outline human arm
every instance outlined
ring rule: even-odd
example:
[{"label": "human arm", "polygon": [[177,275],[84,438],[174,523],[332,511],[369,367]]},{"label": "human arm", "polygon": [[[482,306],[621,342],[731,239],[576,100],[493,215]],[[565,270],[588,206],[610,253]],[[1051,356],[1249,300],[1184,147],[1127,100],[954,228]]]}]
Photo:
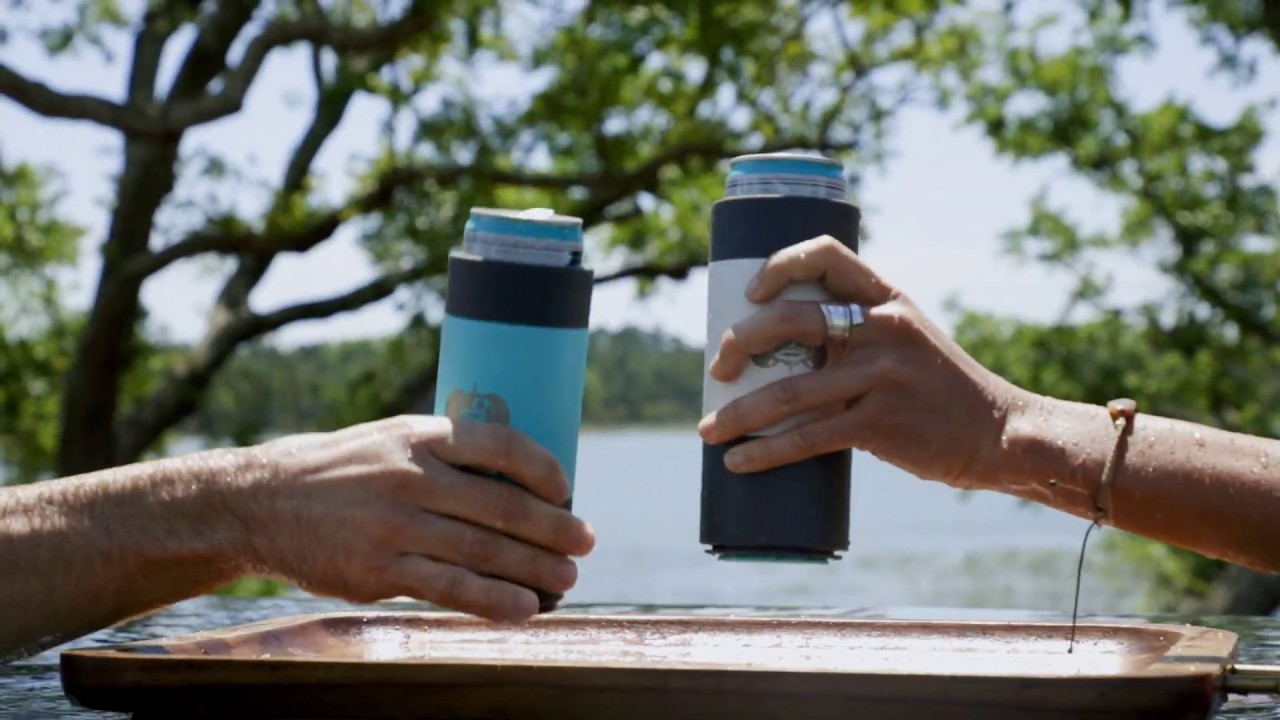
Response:
[{"label": "human arm", "polygon": [[[588,526],[558,506],[568,497],[568,483],[553,456],[510,428],[429,417],[405,417],[365,424],[331,433],[286,437],[246,449],[214,450],[25,486],[0,489],[0,658],[31,652],[204,592],[248,573],[281,577],[316,593],[361,602],[405,595],[496,620],[522,620],[537,612],[537,596],[524,585],[563,593],[577,581],[572,557],[589,553],[595,540]],[[503,473],[531,490],[466,474],[454,466],[476,467]]]},{"label": "human arm", "polygon": [[[725,458],[734,472],[757,471],[842,448],[857,447],[923,478],[964,488],[992,490],[1022,497],[1083,517],[1092,517],[1105,463],[1117,440],[1106,408],[1044,397],[1017,387],[985,369],[928,320],[903,293],[880,278],[851,251],[834,240],[819,238],[781,251],[765,264],[748,298],[770,305],[727,332],[709,369],[713,378],[727,383],[742,373],[750,356],[790,340],[816,345],[826,341],[826,324],[820,309],[814,303],[772,302],[783,288],[794,282],[821,282],[836,300],[864,305],[866,323],[853,329],[847,347],[830,347],[831,364],[819,371],[793,376],[745,396],[704,417],[699,429],[706,442],[721,443],[753,433],[804,411],[823,410],[822,417],[783,434],[744,442]],[[1139,412],[1111,483],[1108,523],[1125,530],[1259,570],[1280,571],[1280,441],[1228,432]]]}]

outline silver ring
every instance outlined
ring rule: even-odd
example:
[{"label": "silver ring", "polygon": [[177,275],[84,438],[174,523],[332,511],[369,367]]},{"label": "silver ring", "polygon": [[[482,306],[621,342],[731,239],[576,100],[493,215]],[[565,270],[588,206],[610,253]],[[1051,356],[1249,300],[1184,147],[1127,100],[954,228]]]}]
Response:
[{"label": "silver ring", "polygon": [[861,306],[855,303],[824,303],[819,304],[826,321],[828,341],[841,345],[847,345],[853,327],[861,325],[865,322],[865,315]]}]

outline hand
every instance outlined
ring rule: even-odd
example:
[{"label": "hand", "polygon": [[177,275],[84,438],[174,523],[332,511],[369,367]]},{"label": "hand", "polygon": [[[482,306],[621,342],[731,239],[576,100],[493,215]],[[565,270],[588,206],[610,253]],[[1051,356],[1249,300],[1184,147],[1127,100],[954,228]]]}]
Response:
[{"label": "hand", "polygon": [[[985,369],[923,316],[910,300],[871,271],[852,250],[829,237],[819,237],[779,251],[765,263],[746,294],[753,303],[768,303],[791,283],[820,282],[836,301],[862,304],[866,323],[852,328],[847,348],[828,347],[828,365],[818,371],[792,376],[741,397],[703,418],[698,430],[706,442],[718,445],[769,427],[804,411],[818,411],[818,418],[778,435],[749,440],[726,454],[726,466],[736,473],[761,471],[844,448],[859,448],[925,479],[939,480],[958,487],[981,487],[989,458],[999,453],[1005,420],[1011,405],[1025,401],[1022,391]],[[778,301],[728,330],[708,370],[713,378],[729,383],[741,374],[752,356],[793,340],[813,347],[828,342],[824,315],[816,303]]]},{"label": "hand", "polygon": [[[250,485],[250,497],[240,499],[252,505],[252,556],[260,571],[288,578],[308,591],[362,603],[405,595],[496,621],[521,621],[537,613],[538,601],[530,586],[561,594],[576,584],[577,568],[570,556],[583,556],[593,548],[594,536],[588,526],[561,507],[571,494],[568,482],[555,457],[521,433],[506,427],[433,417],[409,416],[368,423],[338,431],[280,438],[253,449],[270,470]],[[498,472],[524,488],[462,471],[459,467]]]}]

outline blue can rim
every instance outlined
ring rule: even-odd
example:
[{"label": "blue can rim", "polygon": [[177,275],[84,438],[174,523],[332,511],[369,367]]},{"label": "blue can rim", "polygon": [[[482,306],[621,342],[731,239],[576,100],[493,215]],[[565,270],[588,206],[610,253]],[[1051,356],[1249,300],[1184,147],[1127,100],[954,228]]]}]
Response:
[{"label": "blue can rim", "polygon": [[730,160],[729,176],[786,174],[818,176],[844,181],[843,167],[840,162],[824,156],[799,153],[765,153],[738,156]]},{"label": "blue can rim", "polygon": [[570,243],[582,243],[582,222],[581,218],[553,213],[547,214],[530,214],[534,211],[546,210],[542,208],[533,208],[526,210],[515,210],[500,208],[472,208],[464,230],[540,239],[564,241]]}]

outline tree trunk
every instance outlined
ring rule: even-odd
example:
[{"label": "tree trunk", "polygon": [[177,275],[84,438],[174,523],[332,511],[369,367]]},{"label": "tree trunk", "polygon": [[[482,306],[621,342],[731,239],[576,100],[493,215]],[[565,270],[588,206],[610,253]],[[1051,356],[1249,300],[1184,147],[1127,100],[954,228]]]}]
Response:
[{"label": "tree trunk", "polygon": [[111,467],[120,461],[116,451],[116,426],[121,384],[130,362],[129,353],[134,343],[139,309],[140,280],[123,278],[119,270],[134,256],[147,252],[155,214],[174,184],[179,137],[163,139],[129,139],[125,141],[124,164],[117,187],[117,203],[103,251],[103,266],[96,294],[73,364],[66,377],[63,397],[61,431],[56,471],[60,477]]},{"label": "tree trunk", "polygon": [[1280,605],[1280,575],[1259,573],[1239,566],[1230,565],[1223,570],[1204,597],[1185,602],[1178,610],[1183,613],[1202,615],[1271,615]]}]

